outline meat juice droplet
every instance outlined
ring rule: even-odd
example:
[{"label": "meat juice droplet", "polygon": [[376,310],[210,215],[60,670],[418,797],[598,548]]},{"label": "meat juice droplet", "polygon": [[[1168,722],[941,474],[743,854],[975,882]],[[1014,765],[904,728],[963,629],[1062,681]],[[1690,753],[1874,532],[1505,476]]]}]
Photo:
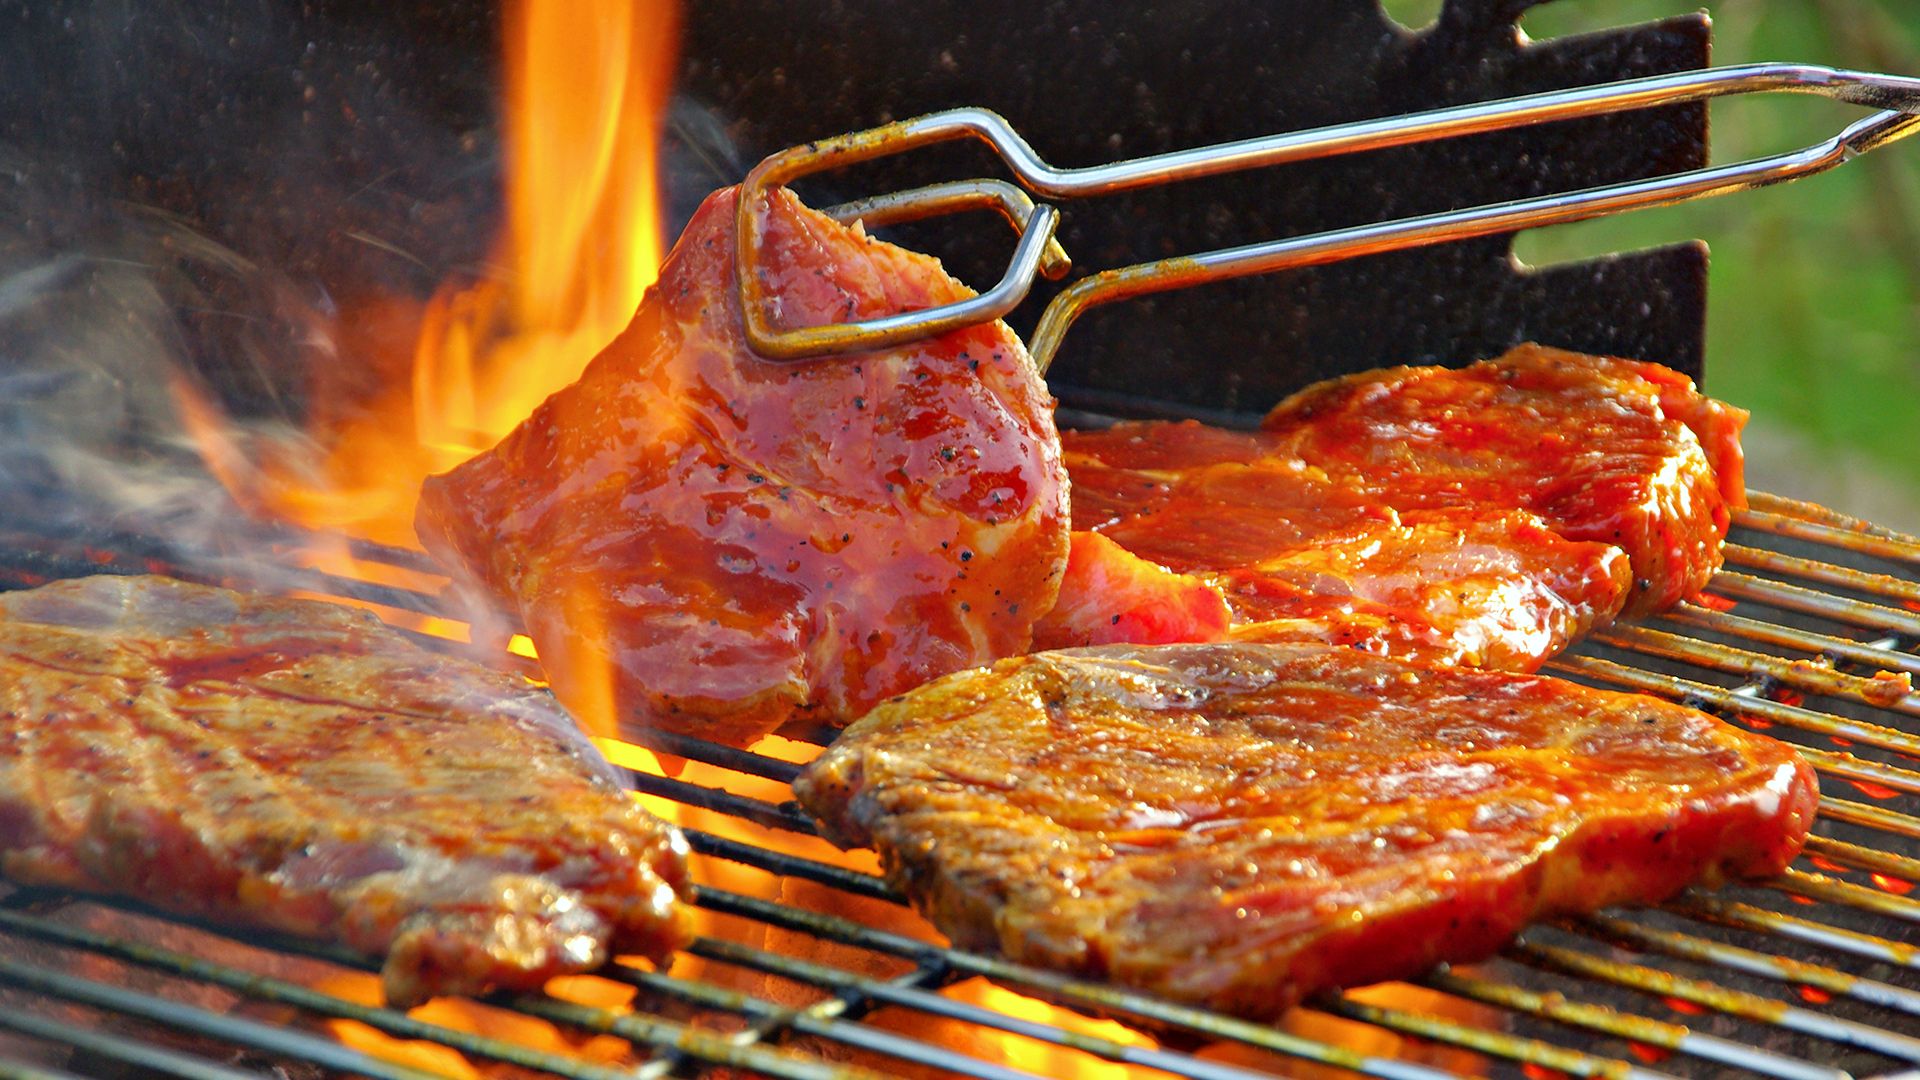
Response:
[{"label": "meat juice droplet", "polygon": [[1906,896],[1914,890],[1914,882],[1904,879],[1874,872],[1870,877],[1874,884],[1883,890],[1897,895]]},{"label": "meat juice droplet", "polygon": [[1871,798],[1879,800],[1887,800],[1897,798],[1900,793],[1893,789],[1870,781],[1854,779],[1848,781],[1854,788]]},{"label": "meat juice droplet", "polygon": [[1819,988],[1807,985],[1800,985],[1796,987],[1796,991],[1803,1000],[1816,1005],[1823,1005],[1831,1002],[1832,998],[1830,993]]}]

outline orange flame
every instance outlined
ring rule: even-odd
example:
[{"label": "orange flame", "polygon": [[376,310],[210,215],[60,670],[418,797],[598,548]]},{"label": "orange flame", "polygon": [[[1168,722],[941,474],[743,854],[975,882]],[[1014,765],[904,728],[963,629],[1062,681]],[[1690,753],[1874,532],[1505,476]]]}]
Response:
[{"label": "orange flame", "polygon": [[[244,508],[334,534],[417,548],[411,522],[421,481],[491,446],[546,398],[578,377],[591,359],[629,323],[664,256],[656,153],[670,84],[679,16],[675,0],[515,0],[508,14],[506,63],[507,215],[493,258],[498,273],[477,283],[449,283],[413,314],[419,327],[411,357],[343,355],[340,361],[398,374],[372,393],[316,392],[305,440],[250,446],[205,394],[184,378],[174,385],[182,416],[209,467]],[[769,897],[928,941],[939,935],[910,911],[715,857],[695,855],[693,874],[705,887]],[[872,1022],[1041,1075],[1121,1076],[1129,1070],[1075,1050],[903,1010],[880,1010]],[[432,1023],[611,1064],[632,1050],[611,1036],[578,1039],[535,1019],[463,1001],[436,1000],[412,1014]],[[865,873],[878,872],[877,858],[670,799],[643,795],[645,808],[684,828]],[[693,912],[697,933],[820,959],[879,978],[898,973],[860,966],[900,962],[878,954],[700,909]],[[974,979],[945,992],[1006,1014],[1135,1047],[1155,1046],[1149,1036]],[[696,763],[664,762],[645,749],[603,737],[596,742],[611,761],[638,771],[776,803],[792,797],[786,784]],[[484,1077],[491,1067],[443,1048],[394,1038],[357,1021],[335,1020],[327,1026],[336,1037],[376,1056],[453,1077]],[[307,569],[359,581],[435,591],[445,580],[383,580],[394,568],[357,559],[344,540],[292,554]],[[608,670],[580,670],[607,660],[588,648],[566,673],[583,726],[601,736],[614,729]],[[739,968],[682,953],[671,974],[715,982],[782,1004],[794,988]],[[632,988],[584,976],[549,984],[549,993],[617,1010],[634,1008]],[[464,640],[466,625],[364,601],[390,623]],[[593,641],[605,618],[593,596],[582,596],[569,612],[577,636]],[[354,974],[327,985],[332,993],[370,1003],[378,998],[377,979]],[[768,736],[752,750],[782,760],[804,762],[816,748]],[[502,643],[511,657],[539,659],[526,636]],[[1322,1016],[1348,1042],[1358,1025]],[[1478,1058],[1456,1053],[1451,1065],[1478,1069]]]},{"label": "orange flame", "polygon": [[[422,310],[410,372],[365,397],[346,399],[347,391],[316,392],[306,440],[244,448],[208,398],[183,379],[174,386],[182,417],[214,473],[248,510],[399,546],[417,546],[411,522],[421,481],[491,446],[547,396],[576,379],[592,357],[628,323],[664,258],[657,149],[671,83],[679,17],[675,0],[517,0],[509,13],[506,64],[507,217],[493,260],[497,275],[471,285],[446,285]],[[374,370],[398,367],[392,357],[342,356],[341,361]]]}]

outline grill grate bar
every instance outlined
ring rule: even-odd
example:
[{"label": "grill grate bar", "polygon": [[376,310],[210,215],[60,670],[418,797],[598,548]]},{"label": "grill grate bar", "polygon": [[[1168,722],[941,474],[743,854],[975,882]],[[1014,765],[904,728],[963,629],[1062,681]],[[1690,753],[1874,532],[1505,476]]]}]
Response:
[{"label": "grill grate bar", "polygon": [[1819,634],[1684,602],[1657,617],[1660,622],[1696,630],[1735,636],[1759,644],[1830,657],[1839,661],[1920,675],[1920,658],[1898,651],[1899,638],[1887,638],[1865,642]]},{"label": "grill grate bar", "polygon": [[[1824,836],[1809,836],[1806,851],[1855,868],[1900,878],[1909,882],[1920,880],[1920,860]],[[1920,820],[1906,818],[1908,822],[1920,827]]]},{"label": "grill grate bar", "polygon": [[791,783],[800,773],[802,766],[753,752],[663,730],[655,730],[640,736],[623,733],[622,739],[649,750],[783,783]]},{"label": "grill grate bar", "polygon": [[[623,1073],[509,1043],[416,1020],[399,1011],[364,1005],[287,981],[246,972],[168,950],[133,943],[12,910],[0,909],[0,930],[106,956],[187,978],[211,983],[256,999],[294,1006],[323,1016],[358,1021],[394,1037],[440,1042],[461,1052],[582,1080],[618,1080]],[[350,965],[361,970],[373,970],[372,966],[354,957]],[[346,959],[340,953],[323,953],[325,959]]]},{"label": "grill grate bar", "polygon": [[1577,932],[1611,942],[1626,942],[1638,949],[1662,952],[1671,956],[1722,966],[1783,983],[1806,985],[1896,1011],[1920,1015],[1920,992],[1857,976],[1824,965],[1792,960],[1679,932],[1657,929],[1611,915],[1597,914],[1566,924]]},{"label": "grill grate bar", "polygon": [[1607,1077],[1651,1080],[1667,1078],[1667,1074],[1647,1070],[1622,1060],[1601,1057],[1535,1040],[1460,1024],[1419,1013],[1360,1001],[1345,994],[1330,994],[1313,999],[1312,1006],[1341,1017],[1531,1065],[1538,1066],[1581,1077]]},{"label": "grill grate bar", "polygon": [[1097,1012],[1119,1013],[1214,1039],[1236,1041],[1261,1049],[1392,1080],[1436,1080],[1448,1074],[1414,1063],[1373,1056],[1299,1036],[1275,1028],[1101,984],[1028,967],[995,957],[959,951],[868,926],[836,916],[802,910],[723,890],[704,887],[697,898],[700,906],[840,943],[901,957],[919,963],[941,963],[964,975],[979,976],[1032,991],[1038,995]]},{"label": "grill grate bar", "polygon": [[1920,839],[1920,819],[1872,805],[1824,796],[1820,803],[1820,815],[1828,820],[1859,825],[1910,838]]},{"label": "grill grate bar", "polygon": [[1739,1042],[1692,1031],[1686,1026],[1624,1013],[1607,1007],[1569,1000],[1562,994],[1543,995],[1514,985],[1464,975],[1452,970],[1442,970],[1421,979],[1422,984],[1468,999],[1551,1020],[1567,1025],[1788,1080],[1850,1080],[1844,1071],[1758,1049]]},{"label": "grill grate bar", "polygon": [[1920,948],[1861,932],[1833,926],[1790,914],[1772,911],[1741,902],[1690,892],[1665,904],[1665,909],[1691,918],[1789,938],[1883,963],[1920,969]]},{"label": "grill grate bar", "polygon": [[1880,539],[1903,545],[1910,549],[1920,550],[1920,538],[1813,503],[1748,489],[1748,510],[1734,513],[1734,524],[1745,525],[1748,514],[1757,513],[1825,526],[1834,532],[1832,537],[1822,542],[1837,548],[1868,553],[1860,544],[1862,538]]},{"label": "grill grate bar", "polygon": [[[68,1045],[125,1065],[135,1066],[144,1072],[190,1080],[259,1080],[258,1074],[230,1067],[147,1043],[80,1026],[35,1013],[0,1009],[0,1028],[35,1037],[51,1043]],[[42,1075],[64,1075],[44,1071]]]},{"label": "grill grate bar", "polygon": [[1612,960],[1565,947],[1539,944],[1524,936],[1502,954],[1533,967],[1600,980],[1651,995],[1676,998],[1713,1011],[1910,1061],[1920,1061],[1920,1039],[1802,1008],[1780,1000],[1680,976],[1642,965]]},{"label": "grill grate bar", "polygon": [[1905,897],[1888,894],[1840,880],[1789,868],[1779,876],[1765,883],[1770,887],[1789,894],[1842,905],[1889,916],[1909,922],[1920,923],[1920,903]]},{"label": "grill grate bar", "polygon": [[1900,634],[1910,639],[1920,638],[1920,615],[1799,586],[1729,570],[1721,570],[1708,582],[1707,591],[1735,600],[1749,600],[1783,610],[1820,617],[1835,622],[1880,632]]},{"label": "grill grate bar", "polygon": [[1724,557],[1727,564],[1788,576],[1802,581],[1865,593],[1901,604],[1920,603],[1920,584],[1885,575],[1848,568],[1799,556],[1728,542],[1723,545]]},{"label": "grill grate bar", "polygon": [[1079,1050],[1110,1061],[1155,1068],[1182,1076],[1215,1080],[1253,1080],[1259,1075],[1239,1068],[1153,1049],[1137,1047],[1000,1013],[922,989],[871,980],[819,964],[728,941],[701,939],[689,950],[701,956],[829,988],[854,993],[879,1003],[906,1007],[941,1018],[969,1023]]},{"label": "grill grate bar", "polygon": [[0,983],[14,986],[242,1046],[273,1055],[308,1061],[325,1068],[384,1080],[441,1080],[429,1073],[380,1060],[338,1043],[282,1027],[269,1025],[224,1014],[0,957]]},{"label": "grill grate bar", "polygon": [[1920,773],[1858,758],[1852,755],[1797,745],[1795,749],[1819,771],[1847,780],[1875,785],[1910,794],[1920,793]]},{"label": "grill grate bar", "polygon": [[1750,510],[1735,516],[1734,523],[1737,527],[1769,535],[1812,542],[1884,559],[1920,562],[1920,544],[1912,539],[1878,535],[1769,512]]},{"label": "grill grate bar", "polygon": [[[418,1020],[398,1010],[364,1005],[289,982],[219,965],[164,949],[131,943],[12,910],[0,909],[0,929],[222,986],[256,999],[289,1005],[324,1016],[357,1021],[393,1037],[436,1042],[463,1053],[580,1080],[633,1080],[629,1070],[605,1067]],[[740,1067],[789,1080],[832,1080],[871,1075],[858,1070],[824,1069],[817,1063],[759,1047],[743,1046],[671,1021],[628,1015],[525,994],[488,1000],[490,1004],[596,1033],[612,1034],[654,1046],[669,1046],[702,1062]],[[323,959],[358,971],[376,971],[377,966],[347,951],[294,940],[274,941],[275,948]],[[150,914],[136,905],[102,897],[100,903],[122,910]],[[231,934],[223,928],[187,921],[215,933]],[[158,1006],[175,1004],[158,998],[144,998]]]},{"label": "grill grate bar", "polygon": [[1756,696],[1757,687],[1728,689],[1631,667],[1607,660],[1583,655],[1565,654],[1543,666],[1548,670],[1596,679],[1686,704],[1747,714],[1804,731],[1839,737],[1870,746],[1912,754],[1920,754],[1920,736],[1890,728],[1838,717]]},{"label": "grill grate bar", "polygon": [[[1857,803],[1823,796],[1820,801],[1820,815],[1829,821],[1848,821],[1847,811],[1835,808],[1851,806],[1876,813],[1869,819],[1866,814],[1861,814],[1852,823],[1898,835],[1911,835],[1920,829],[1920,818],[1875,807],[1867,807]],[[1828,843],[1840,843],[1816,834],[1808,839]],[[1902,858],[1888,853],[1874,851],[1874,854],[1892,858]],[[1809,845],[1808,851],[1817,851],[1817,845]],[[1913,860],[1902,860],[1911,865]]]},{"label": "grill grate bar", "polygon": [[818,834],[814,822],[795,806],[779,805],[717,788],[638,771],[628,771],[635,789],[643,794],[665,798],[688,806],[715,811],[738,817],[768,828],[811,836]]},{"label": "grill grate bar", "polygon": [[[615,1036],[715,1065],[729,1066],[786,1080],[878,1080],[878,1074],[853,1066],[831,1064],[712,1034],[684,1024],[634,1013],[625,1014],[548,997],[521,996],[509,1002],[514,1010],[552,1023]],[[631,1080],[631,1074],[623,1071],[616,1074]],[[664,1074],[667,1063],[663,1062],[659,1071]]]},{"label": "grill grate bar", "polygon": [[[644,991],[706,1008],[735,1011],[753,1018],[763,1026],[755,1028],[756,1037],[767,1037],[775,1027],[786,1027],[802,1035],[825,1039],[914,1063],[933,1066],[984,1080],[1034,1080],[1031,1074],[966,1057],[928,1043],[865,1025],[846,1022],[816,1014],[822,1005],[842,1005],[841,1013],[855,1005],[844,997],[833,998],[804,1010],[788,1009],[760,999],[707,984],[624,967],[612,975]],[[919,967],[901,978],[915,983],[938,977],[938,971]]]},{"label": "grill grate bar", "polygon": [[722,837],[712,833],[683,826],[681,830],[694,851],[750,866],[784,876],[799,878],[830,886],[852,894],[904,905],[908,901],[878,876],[768,849]]},{"label": "grill grate bar", "polygon": [[1694,666],[1724,673],[1747,674],[1756,679],[1765,678],[1794,689],[1894,710],[1910,715],[1920,715],[1920,696],[1906,693],[1898,676],[1875,679],[1846,674],[1829,668],[1748,652],[1741,649],[1644,627],[1620,625],[1592,636],[1595,642],[1649,656],[1685,662]]}]

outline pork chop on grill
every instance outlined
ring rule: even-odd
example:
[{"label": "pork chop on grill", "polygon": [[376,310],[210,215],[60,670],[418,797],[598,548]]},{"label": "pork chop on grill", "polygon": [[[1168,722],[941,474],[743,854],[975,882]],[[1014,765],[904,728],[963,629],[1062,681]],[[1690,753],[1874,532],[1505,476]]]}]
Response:
[{"label": "pork chop on grill", "polygon": [[1278,438],[1281,450],[1372,491],[1398,510],[1498,508],[1532,511],[1567,539],[1614,544],[1628,553],[1636,584],[1625,610],[1630,616],[1664,609],[1699,591],[1719,565],[1731,511],[1746,507],[1740,435],[1747,412],[1701,395],[1684,375],[1655,364],[1523,344],[1498,358],[1455,370],[1433,367],[1383,369],[1320,383],[1290,397],[1270,411],[1262,427]]},{"label": "pork chop on grill", "polygon": [[[416,526],[429,550],[466,573],[522,618],[558,695],[583,721],[666,728],[739,745],[797,716],[845,723],[875,703],[935,676],[1028,649],[1034,621],[1053,605],[1067,551],[1066,481],[1049,396],[1018,339],[997,321],[900,347],[814,362],[768,362],[748,349],[735,286],[735,191],[713,194],[690,222],[626,332],[496,447],[425,484]],[[879,241],[806,208],[784,189],[765,196],[762,267],[780,327],[864,319],[951,302],[972,294],[930,258]]]},{"label": "pork chop on grill", "polygon": [[618,952],[662,958],[686,939],[680,900],[690,889],[681,834],[636,806],[618,777],[548,696],[514,677],[423,650],[365,613],[311,601],[254,596],[162,578],[95,577],[0,596],[0,873],[17,882],[123,895],[170,910],[336,942],[383,961],[388,1002],[405,1008],[436,995],[538,987],[551,976],[590,970]]},{"label": "pork chop on grill", "polygon": [[[1135,425],[1063,437],[1073,486],[1075,532],[1059,601],[1036,631],[1041,647],[1218,640],[1314,642],[1347,646],[1382,655],[1511,670],[1529,670],[1616,615],[1631,588],[1628,559],[1613,545],[1566,540],[1527,512],[1492,509],[1397,511],[1364,487],[1335,481],[1297,460],[1258,452],[1270,439],[1257,433],[1221,433],[1190,425]],[[1125,468],[1105,463],[1139,457],[1177,458],[1183,438],[1254,448],[1248,459],[1177,468]]]},{"label": "pork chop on grill", "polygon": [[1817,797],[1812,771],[1789,747],[1680,706],[1544,678],[1407,663],[1326,647],[1227,643],[1152,647],[1115,646],[1036,654],[949,676],[885,704],[849,728],[795,783],[795,793],[838,845],[875,847],[890,877],[955,944],[1255,1018],[1270,1018],[1318,989],[1412,976],[1436,962],[1484,958],[1533,918],[1664,899],[1686,886],[1779,873],[1804,843]]},{"label": "pork chop on grill", "polygon": [[[1396,367],[1311,386],[1278,406],[1258,432],[1229,431],[1190,422],[1123,423],[1107,430],[1064,434],[1077,532],[1060,600],[1037,634],[1048,646],[1217,639],[1327,642],[1387,655],[1526,671],[1616,615],[1659,611],[1698,591],[1717,568],[1731,508],[1745,505],[1739,435],[1745,413],[1698,394],[1686,378],[1656,365],[1526,346],[1461,370]],[[1232,613],[1225,628],[1215,628],[1222,605]],[[1091,530],[1113,543],[1081,540]]]}]

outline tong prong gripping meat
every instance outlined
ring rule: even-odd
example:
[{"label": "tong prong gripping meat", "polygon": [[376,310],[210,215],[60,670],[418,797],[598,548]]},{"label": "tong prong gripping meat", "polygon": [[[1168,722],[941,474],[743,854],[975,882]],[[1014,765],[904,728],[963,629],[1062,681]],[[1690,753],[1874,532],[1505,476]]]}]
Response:
[{"label": "tong prong gripping meat", "polygon": [[[1313,233],[1103,270],[1075,280],[1046,306],[1028,345],[1036,366],[1044,374],[1074,321],[1092,307],[1148,293],[1660,206],[1786,182],[1823,171],[1920,129],[1920,79],[1800,64],[1766,63],[1695,70],[1266,136],[1083,168],[1063,169],[1046,163],[1002,116],[978,107],[953,109],[792,147],[762,160],[742,183],[738,205],[736,274],[748,341],[767,360],[794,361],[846,354],[907,343],[1005,316],[1027,297],[1037,276],[1063,277],[1071,264],[1054,236],[1060,212],[1025,195],[1059,199],[1097,196],[1234,172],[1527,126],[1752,93],[1806,92],[1879,110],[1817,144],[1768,156],[1644,179]],[[1008,267],[998,284],[964,301],[867,320],[782,329],[768,322],[768,298],[758,266],[762,235],[758,213],[765,190],[823,171],[959,139],[978,139],[994,149],[1022,187],[998,180],[957,181],[861,200],[827,210],[836,219],[880,225],[985,207],[997,209],[1020,234]]]}]

